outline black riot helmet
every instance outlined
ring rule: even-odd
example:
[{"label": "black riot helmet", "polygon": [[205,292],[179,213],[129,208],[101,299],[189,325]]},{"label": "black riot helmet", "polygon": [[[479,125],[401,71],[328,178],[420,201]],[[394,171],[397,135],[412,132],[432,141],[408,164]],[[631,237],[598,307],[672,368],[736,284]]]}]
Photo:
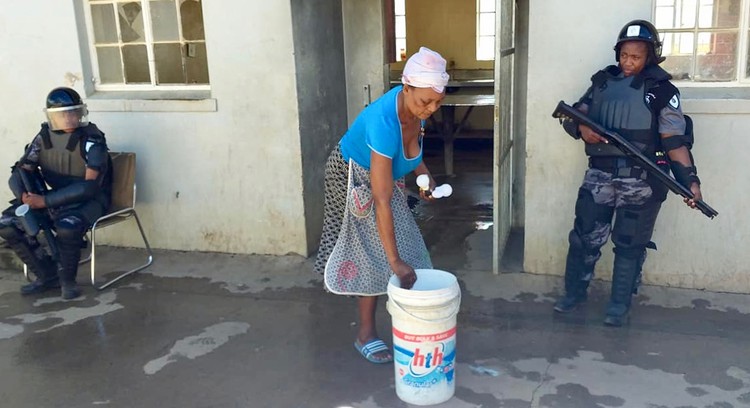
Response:
[{"label": "black riot helmet", "polygon": [[620,49],[623,43],[629,41],[639,41],[647,43],[649,47],[649,64],[658,64],[664,61],[665,58],[662,57],[662,44],[657,30],[653,24],[644,20],[633,20],[625,25],[620,31],[614,48],[616,61],[619,62]]},{"label": "black riot helmet", "polygon": [[46,113],[50,130],[57,131],[61,130],[66,131],[71,131],[76,128],[88,125],[88,111],[79,94],[73,89],[66,87],[58,87],[49,92],[47,96],[45,113]]}]

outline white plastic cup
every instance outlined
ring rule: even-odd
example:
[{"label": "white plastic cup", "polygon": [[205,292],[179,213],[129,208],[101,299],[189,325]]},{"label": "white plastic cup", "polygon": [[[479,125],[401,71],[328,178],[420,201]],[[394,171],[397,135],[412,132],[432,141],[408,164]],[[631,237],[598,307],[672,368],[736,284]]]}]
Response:
[{"label": "white plastic cup", "polygon": [[40,229],[39,224],[34,215],[34,214],[29,205],[23,204],[16,208],[15,213],[22,225],[27,235],[31,236],[35,236],[39,233]]}]

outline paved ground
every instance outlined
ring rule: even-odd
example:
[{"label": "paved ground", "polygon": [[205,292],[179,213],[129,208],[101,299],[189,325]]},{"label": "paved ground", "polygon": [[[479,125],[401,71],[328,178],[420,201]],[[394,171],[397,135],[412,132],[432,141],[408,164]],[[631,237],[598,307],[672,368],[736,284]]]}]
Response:
[{"label": "paved ground", "polygon": [[[0,397],[6,407],[74,407],[95,406],[130,407],[406,407],[395,395],[392,366],[373,366],[359,357],[351,346],[356,331],[353,299],[325,294],[319,279],[308,272],[311,261],[296,257],[258,257],[160,251],[153,268],[113,289],[97,293],[87,286],[84,299],[62,303],[56,295],[25,298],[17,295],[20,275],[0,272]],[[747,296],[645,287],[629,327],[615,329],[601,326],[606,290],[597,284],[591,302],[578,314],[561,320],[551,312],[552,300],[561,282],[556,278],[514,273],[496,276],[476,270],[457,270],[464,296],[459,316],[455,397],[441,407],[750,407],[750,331],[750,303]],[[379,308],[380,332],[390,344],[390,320],[384,307]],[[129,251],[106,254],[118,262],[132,260],[135,255]]]},{"label": "paved ground", "polygon": [[[352,345],[356,331],[355,299],[325,294],[320,278],[310,273],[312,261],[297,257],[260,257],[159,251],[153,267],[113,288],[99,293],[86,286],[84,298],[63,303],[55,293],[39,297],[20,297],[17,291],[22,281],[18,271],[0,271],[0,407],[230,407],[393,408],[408,407],[395,395],[393,365],[374,366],[357,355]],[[455,397],[439,407],[635,407],[702,407],[718,408],[750,406],[750,296],[653,287],[642,287],[630,326],[609,329],[601,324],[608,291],[605,282],[595,282],[590,302],[575,315],[563,318],[553,315],[552,303],[562,279],[521,273],[517,231],[503,264],[506,274],[491,275],[491,230],[489,224],[491,178],[485,173],[463,173],[453,182],[478,192],[469,200],[459,195],[429,208],[414,208],[436,267],[457,273],[463,296],[459,315]],[[139,253],[130,249],[102,252],[100,267],[134,263]],[[382,303],[378,311],[380,335],[390,344],[390,319]],[[0,250],[0,268],[14,268]]]}]

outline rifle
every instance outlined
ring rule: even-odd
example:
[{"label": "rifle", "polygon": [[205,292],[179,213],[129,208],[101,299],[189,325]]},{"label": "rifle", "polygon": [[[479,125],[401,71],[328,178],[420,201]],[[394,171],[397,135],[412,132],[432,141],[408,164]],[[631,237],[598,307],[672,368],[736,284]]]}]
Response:
[{"label": "rifle", "polygon": [[[15,214],[19,218],[24,229],[27,235],[37,238],[43,245],[54,262],[59,260],[59,251],[56,240],[51,228],[52,220],[48,211],[36,209],[31,209],[27,204],[23,204],[16,209]],[[26,191],[30,193],[41,195],[45,194],[46,188],[37,175],[29,175],[27,170],[23,169],[20,165],[16,165],[13,171],[17,171]],[[34,183],[29,177],[34,176]]]},{"label": "rifle", "polygon": [[582,112],[565,103],[564,101],[560,101],[552,115],[555,118],[562,120],[570,120],[577,123],[586,125],[594,131],[604,137],[612,144],[665,185],[673,192],[685,198],[694,200],[697,208],[705,215],[710,218],[716,217],[719,213],[702,200],[696,200],[691,190],[681,184],[659,167],[626,139],[618,133],[607,129],[601,125],[593,121]]}]

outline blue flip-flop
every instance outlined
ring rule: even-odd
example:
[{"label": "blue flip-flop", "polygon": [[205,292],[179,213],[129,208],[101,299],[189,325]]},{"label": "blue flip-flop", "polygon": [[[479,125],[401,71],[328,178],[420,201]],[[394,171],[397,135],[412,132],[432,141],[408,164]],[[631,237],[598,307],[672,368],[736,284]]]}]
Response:
[{"label": "blue flip-flop", "polygon": [[389,358],[379,359],[375,357],[376,354],[385,351],[390,351],[389,347],[380,339],[374,339],[363,345],[360,345],[359,341],[355,339],[354,345],[355,349],[366,359],[371,362],[377,364],[391,363],[393,360],[392,354],[387,357]]}]

